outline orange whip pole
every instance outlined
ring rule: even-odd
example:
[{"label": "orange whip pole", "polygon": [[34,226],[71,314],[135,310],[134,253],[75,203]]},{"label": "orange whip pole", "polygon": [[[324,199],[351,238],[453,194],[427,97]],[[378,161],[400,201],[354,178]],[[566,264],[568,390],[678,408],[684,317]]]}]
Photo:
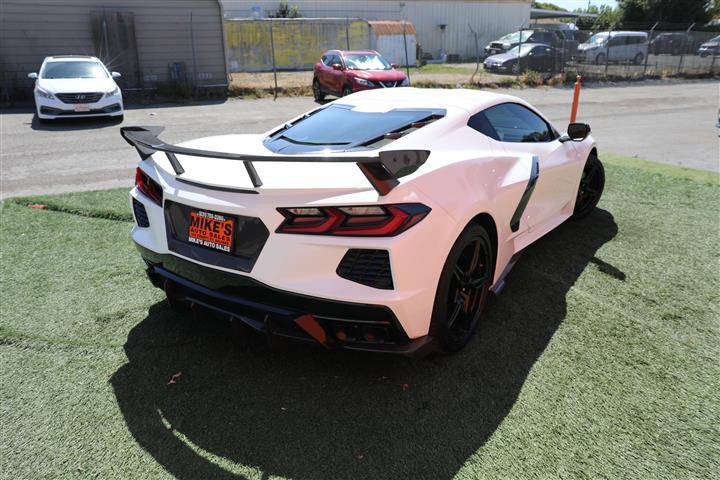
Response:
[{"label": "orange whip pole", "polygon": [[576,75],[576,81],[574,85],[574,89],[573,98],[570,117],[570,123],[575,123],[576,119],[579,102],[579,98],[581,86],[581,75]]}]

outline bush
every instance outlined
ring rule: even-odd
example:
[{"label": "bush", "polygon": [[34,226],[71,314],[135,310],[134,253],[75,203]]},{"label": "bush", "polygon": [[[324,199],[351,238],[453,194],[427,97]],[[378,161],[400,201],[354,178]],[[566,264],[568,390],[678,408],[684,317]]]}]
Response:
[{"label": "bush", "polygon": [[539,73],[532,70],[528,70],[522,74],[520,78],[521,82],[525,85],[530,86],[539,86],[544,84],[544,80],[543,76]]}]

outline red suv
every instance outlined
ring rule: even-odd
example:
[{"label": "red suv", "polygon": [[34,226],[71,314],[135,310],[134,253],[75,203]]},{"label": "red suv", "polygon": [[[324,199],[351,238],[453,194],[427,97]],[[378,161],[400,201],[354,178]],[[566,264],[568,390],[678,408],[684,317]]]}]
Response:
[{"label": "red suv", "polygon": [[391,64],[376,51],[351,51],[329,50],[322,56],[320,61],[314,65],[313,88],[314,97],[318,101],[323,100],[326,94],[338,96],[345,96],[357,91],[369,89],[408,86],[407,76],[402,72],[396,69],[397,65]]}]

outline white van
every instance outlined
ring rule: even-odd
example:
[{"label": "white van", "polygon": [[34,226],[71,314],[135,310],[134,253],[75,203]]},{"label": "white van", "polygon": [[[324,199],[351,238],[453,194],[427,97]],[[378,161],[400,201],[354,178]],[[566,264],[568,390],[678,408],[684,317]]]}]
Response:
[{"label": "white van", "polygon": [[648,35],[644,32],[622,31],[614,31],[612,32],[599,32],[589,38],[587,42],[579,45],[577,52],[573,55],[573,59],[580,62],[599,64],[605,64],[605,62],[626,63],[632,62],[636,64],[641,64],[647,56],[648,48]]}]

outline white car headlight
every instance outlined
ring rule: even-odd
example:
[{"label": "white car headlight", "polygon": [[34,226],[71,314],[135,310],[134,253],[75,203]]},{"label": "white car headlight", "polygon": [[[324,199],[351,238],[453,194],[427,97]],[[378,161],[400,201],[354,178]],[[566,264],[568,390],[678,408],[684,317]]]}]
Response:
[{"label": "white car headlight", "polygon": [[105,92],[105,96],[108,97],[114,96],[120,93],[120,90],[118,86],[114,86],[113,88]]},{"label": "white car headlight", "polygon": [[407,77],[402,81],[401,86],[409,86],[409,80]]},{"label": "white car headlight", "polygon": [[40,96],[51,100],[55,99],[54,95],[50,92],[38,86],[36,88],[36,93]]},{"label": "white car headlight", "polygon": [[370,81],[360,78],[355,78],[355,80],[358,84],[366,86],[373,86],[373,83]]}]

